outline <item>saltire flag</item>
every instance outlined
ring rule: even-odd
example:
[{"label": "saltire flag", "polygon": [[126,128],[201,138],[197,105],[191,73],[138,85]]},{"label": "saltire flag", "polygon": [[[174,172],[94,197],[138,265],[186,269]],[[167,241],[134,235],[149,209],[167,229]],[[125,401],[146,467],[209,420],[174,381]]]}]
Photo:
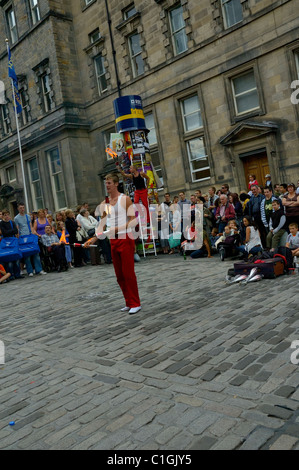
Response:
[{"label": "saltire flag", "polygon": [[18,89],[18,81],[17,77],[12,61],[11,56],[11,52],[9,46],[8,47],[8,74],[11,79],[12,79],[13,87],[13,95],[14,103],[16,110],[18,114],[22,112],[22,107],[20,95]]}]

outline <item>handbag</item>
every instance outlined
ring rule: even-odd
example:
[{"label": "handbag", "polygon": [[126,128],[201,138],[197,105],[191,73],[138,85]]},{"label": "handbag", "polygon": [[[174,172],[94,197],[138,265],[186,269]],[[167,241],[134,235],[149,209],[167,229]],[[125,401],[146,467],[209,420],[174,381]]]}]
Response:
[{"label": "handbag", "polygon": [[169,236],[169,244],[170,248],[174,248],[180,246],[181,242],[181,234],[179,232],[175,232]]},{"label": "handbag", "polygon": [[28,219],[28,215],[27,218],[27,222],[29,230],[30,231],[29,235],[21,235],[18,240],[19,242],[19,249],[23,257],[26,258],[36,254],[40,252],[40,248],[38,242],[38,236],[31,233],[31,230],[30,225]]},{"label": "handbag", "polygon": [[87,230],[88,237],[93,237],[95,234],[95,228],[94,228]]},{"label": "handbag", "polygon": [[78,242],[81,242],[88,239],[89,238],[87,233],[83,227],[81,227],[79,231],[78,229],[76,232],[76,238]]}]

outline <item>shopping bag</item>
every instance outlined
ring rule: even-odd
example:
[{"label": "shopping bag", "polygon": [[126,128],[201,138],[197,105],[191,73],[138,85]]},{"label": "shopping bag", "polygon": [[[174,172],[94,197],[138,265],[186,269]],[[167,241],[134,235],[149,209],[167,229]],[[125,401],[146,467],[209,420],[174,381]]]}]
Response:
[{"label": "shopping bag", "polygon": [[26,258],[36,254],[40,252],[40,248],[38,242],[38,236],[31,233],[32,234],[20,236],[18,240],[19,240],[19,249],[23,257]]},{"label": "shopping bag", "polygon": [[21,259],[23,255],[21,253],[19,249],[19,243],[17,238],[15,237],[6,237],[1,240],[0,245],[0,262],[6,263],[14,261]]}]

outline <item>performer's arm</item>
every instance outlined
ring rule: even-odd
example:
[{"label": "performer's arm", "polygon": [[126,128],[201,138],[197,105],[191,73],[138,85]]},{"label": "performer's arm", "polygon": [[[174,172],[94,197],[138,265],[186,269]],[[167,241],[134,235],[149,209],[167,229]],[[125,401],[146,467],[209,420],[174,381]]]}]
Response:
[{"label": "performer's arm", "polygon": [[133,175],[132,174],[128,174],[124,172],[120,167],[119,170],[123,177],[124,176],[126,178],[128,178],[133,179]]},{"label": "performer's arm", "polygon": [[147,186],[148,186],[150,179],[148,175],[144,172],[140,172],[140,174],[143,178],[147,180],[146,185]]}]

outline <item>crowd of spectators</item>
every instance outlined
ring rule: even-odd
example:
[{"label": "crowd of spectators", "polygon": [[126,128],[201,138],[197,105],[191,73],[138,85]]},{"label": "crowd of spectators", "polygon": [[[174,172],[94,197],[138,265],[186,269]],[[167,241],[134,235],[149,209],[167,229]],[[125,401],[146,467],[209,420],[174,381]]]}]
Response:
[{"label": "crowd of spectators", "polygon": [[[263,186],[259,185],[254,175],[250,175],[248,189],[239,193],[231,192],[228,184],[224,183],[219,190],[212,186],[203,195],[200,190],[194,191],[189,200],[182,190],[176,197],[166,193],[163,201],[158,203],[151,211],[152,217],[156,217],[158,232],[157,246],[158,252],[171,255],[176,252],[196,258],[218,254],[222,260],[224,251],[229,252],[230,245],[244,258],[263,250],[273,250],[281,244],[290,248],[294,257],[299,255],[299,181],[295,184],[272,184],[271,177],[267,175]],[[93,237],[100,218],[98,207],[90,214],[88,203],[81,204],[75,211],[70,209],[53,214],[47,209],[41,209],[27,215],[24,203],[19,203],[18,214],[12,219],[8,210],[0,211],[0,237],[17,237],[31,233],[37,235],[40,248],[40,252],[28,258],[0,265],[0,284],[15,279],[21,279],[26,276],[44,275],[52,270],[61,271],[85,266],[90,263],[94,265],[112,262],[109,240],[106,238],[98,240],[96,247],[84,248],[84,241]],[[197,235],[194,227],[195,213],[199,207],[203,216],[203,238],[201,247],[192,250],[192,243]],[[186,204],[191,210],[191,225],[184,231],[185,224],[184,217],[189,212],[182,210]],[[136,251],[135,260],[139,259]]]}]

